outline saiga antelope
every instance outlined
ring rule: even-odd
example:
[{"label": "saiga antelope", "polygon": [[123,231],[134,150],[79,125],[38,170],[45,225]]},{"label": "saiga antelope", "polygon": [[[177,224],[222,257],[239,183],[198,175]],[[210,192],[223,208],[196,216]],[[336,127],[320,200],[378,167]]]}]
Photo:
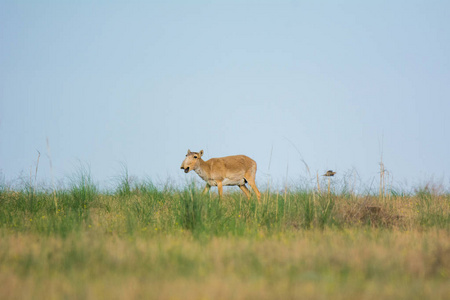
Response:
[{"label": "saiga antelope", "polygon": [[206,161],[202,160],[203,150],[199,152],[191,152],[189,149],[181,167],[186,174],[193,169],[206,183],[203,193],[207,193],[212,186],[218,186],[219,197],[222,198],[223,192],[223,186],[239,186],[249,200],[251,195],[245,184],[248,183],[256,194],[258,201],[260,201],[260,197],[261,195],[255,184],[255,178],[257,167],[256,162],[247,156],[242,155],[230,156],[218,158],[212,158]]}]

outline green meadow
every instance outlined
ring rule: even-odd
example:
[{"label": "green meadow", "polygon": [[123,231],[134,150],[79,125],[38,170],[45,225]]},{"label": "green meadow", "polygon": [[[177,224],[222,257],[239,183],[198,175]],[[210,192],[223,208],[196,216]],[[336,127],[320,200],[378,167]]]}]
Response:
[{"label": "green meadow", "polygon": [[201,195],[202,187],[192,183],[182,187],[156,187],[151,181],[131,182],[126,174],[111,190],[101,190],[87,172],[81,171],[64,187],[46,188],[30,183],[18,187],[0,185],[0,299],[450,299],[450,194],[425,187],[410,193],[400,193],[389,190],[379,194],[355,194],[345,191],[291,188],[283,191],[263,190],[260,204],[253,195],[249,201],[238,188],[228,188],[222,200],[214,193]]}]

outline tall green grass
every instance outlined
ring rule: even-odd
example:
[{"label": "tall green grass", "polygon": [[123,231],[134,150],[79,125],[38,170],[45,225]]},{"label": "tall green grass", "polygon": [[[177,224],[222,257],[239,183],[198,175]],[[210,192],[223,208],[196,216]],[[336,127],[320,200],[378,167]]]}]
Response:
[{"label": "tall green grass", "polygon": [[67,185],[56,189],[56,203],[51,189],[35,189],[30,185],[25,185],[19,189],[11,189],[4,185],[0,188],[0,227],[23,232],[27,231],[52,235],[66,236],[74,232],[94,230],[124,235],[149,234],[175,234],[188,231],[197,236],[251,236],[270,235],[280,232],[303,230],[333,228],[341,229],[353,226],[385,227],[390,228],[395,227],[405,229],[432,227],[449,229],[450,198],[448,194],[435,195],[428,191],[420,190],[413,195],[393,196],[389,200],[370,195],[353,196],[347,193],[340,194],[296,189],[284,192],[264,192],[260,203],[253,197],[248,201],[240,191],[231,189],[221,200],[214,191],[208,195],[202,195],[201,190],[193,183],[183,188],[166,187],[158,188],[149,180],[132,182],[127,170],[112,191],[100,191],[87,169],[82,169],[70,178]]}]

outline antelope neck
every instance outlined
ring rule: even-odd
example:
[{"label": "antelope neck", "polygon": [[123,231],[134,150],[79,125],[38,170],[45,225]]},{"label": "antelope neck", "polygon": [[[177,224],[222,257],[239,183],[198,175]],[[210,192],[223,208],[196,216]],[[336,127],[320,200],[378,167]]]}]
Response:
[{"label": "antelope neck", "polygon": [[203,180],[207,181],[209,178],[210,177],[208,173],[209,173],[209,164],[200,158],[198,164],[194,170]]}]

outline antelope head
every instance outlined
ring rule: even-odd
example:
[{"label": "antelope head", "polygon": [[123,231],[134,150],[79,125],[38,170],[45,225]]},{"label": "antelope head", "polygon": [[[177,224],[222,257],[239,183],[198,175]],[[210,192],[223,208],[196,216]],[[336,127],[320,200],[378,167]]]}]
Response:
[{"label": "antelope head", "polygon": [[189,149],[183,162],[181,166],[181,169],[184,169],[184,172],[187,173],[192,170],[195,170],[197,167],[199,163],[199,161],[204,152],[202,150],[199,152],[191,152]]}]

